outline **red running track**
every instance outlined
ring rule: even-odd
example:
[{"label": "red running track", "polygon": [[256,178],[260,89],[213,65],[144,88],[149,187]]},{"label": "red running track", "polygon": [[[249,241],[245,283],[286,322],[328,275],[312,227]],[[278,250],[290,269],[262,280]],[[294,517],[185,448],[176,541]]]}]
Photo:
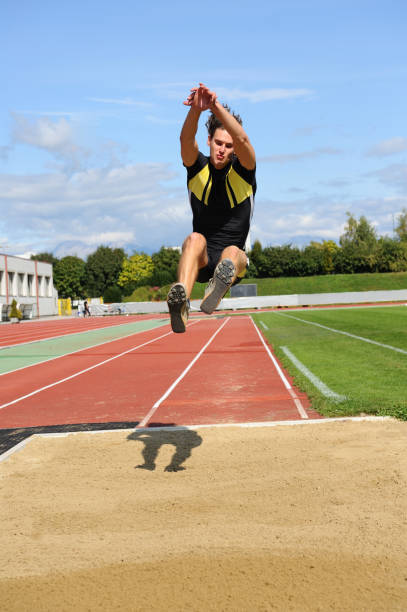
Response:
[{"label": "red running track", "polygon": [[12,346],[32,342],[59,337],[66,335],[126,324],[146,319],[168,318],[168,314],[145,314],[143,315],[111,316],[82,318],[78,317],[41,321],[31,321],[22,323],[18,325],[10,323],[1,324],[1,330],[0,347]]},{"label": "red running track", "polygon": [[154,424],[171,425],[188,425],[276,421],[322,417],[310,409],[307,397],[294,389],[287,374],[280,375],[266,350],[250,317],[240,316],[224,319],[208,319],[191,322],[186,334],[173,334],[167,326],[123,338],[42,364],[1,376],[0,428],[10,428],[85,423],[138,422],[142,427]]}]

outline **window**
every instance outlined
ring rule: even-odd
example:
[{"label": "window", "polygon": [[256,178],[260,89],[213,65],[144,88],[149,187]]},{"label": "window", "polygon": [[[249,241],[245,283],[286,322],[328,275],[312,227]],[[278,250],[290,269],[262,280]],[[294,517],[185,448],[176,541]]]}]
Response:
[{"label": "window", "polygon": [[52,297],[51,281],[50,277],[46,276],[45,278],[44,276],[45,282],[45,296],[50,297]]},{"label": "window", "polygon": [[38,295],[42,297],[44,296],[44,281],[43,283],[44,277],[42,276],[38,276]]},{"label": "window", "polygon": [[16,295],[15,280],[15,273],[13,272],[8,272],[8,291],[9,295]]},{"label": "window", "polygon": [[36,295],[34,279],[34,275],[32,274],[28,274],[27,277],[28,295],[30,296],[34,296]]},{"label": "window", "polygon": [[18,273],[18,295],[21,296],[25,296],[26,294],[25,274],[21,273]]},{"label": "window", "polygon": [[6,294],[5,287],[5,275],[3,271],[1,269],[0,271],[0,295],[4,295]]}]

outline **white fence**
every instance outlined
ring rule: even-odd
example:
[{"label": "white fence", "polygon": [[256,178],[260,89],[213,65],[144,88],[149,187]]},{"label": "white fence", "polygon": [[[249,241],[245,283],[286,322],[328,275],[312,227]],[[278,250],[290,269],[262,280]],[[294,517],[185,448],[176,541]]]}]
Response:
[{"label": "white fence", "polygon": [[[310,306],[340,304],[355,304],[389,302],[407,301],[407,289],[405,290],[381,291],[353,292],[310,294],[295,294],[291,295],[226,298],[222,300],[217,310],[259,309],[271,307],[279,307]],[[150,313],[168,313],[168,308],[166,302],[125,302],[123,303],[96,305],[92,304],[90,308],[93,315]],[[191,311],[200,311],[200,300],[191,300]]]}]

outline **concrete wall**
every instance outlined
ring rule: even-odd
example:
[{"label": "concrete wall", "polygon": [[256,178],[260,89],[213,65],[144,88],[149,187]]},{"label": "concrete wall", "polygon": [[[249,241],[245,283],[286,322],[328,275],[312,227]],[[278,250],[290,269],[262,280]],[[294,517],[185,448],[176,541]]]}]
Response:
[{"label": "concrete wall", "polygon": [[340,304],[351,304],[374,303],[398,301],[407,300],[407,289],[405,290],[380,291],[352,292],[290,295],[254,297],[248,298],[228,298],[221,301],[219,308],[226,309],[255,308],[299,306],[310,306]]},{"label": "concrete wall", "polygon": [[18,304],[33,304],[33,317],[54,315],[58,314],[58,295],[53,285],[53,269],[51,264],[43,262],[38,262],[10,255],[0,254],[0,304],[10,304],[14,298]]}]

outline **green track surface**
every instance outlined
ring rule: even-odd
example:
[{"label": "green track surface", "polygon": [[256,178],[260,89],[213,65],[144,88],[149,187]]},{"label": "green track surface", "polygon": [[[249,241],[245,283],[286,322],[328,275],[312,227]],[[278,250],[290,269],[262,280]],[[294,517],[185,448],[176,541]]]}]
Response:
[{"label": "green track surface", "polygon": [[92,347],[123,338],[168,324],[168,319],[157,319],[153,320],[146,320],[71,334],[51,339],[38,341],[4,348],[0,350],[0,375],[18,369],[37,364]]},{"label": "green track surface", "polygon": [[[307,311],[286,311],[257,314],[253,317],[262,333],[266,336],[284,366],[293,377],[296,385],[308,395],[314,409],[326,416],[341,416],[365,414],[388,415],[407,420],[407,307],[400,306],[388,308],[330,309]],[[288,349],[303,366],[336,394],[346,397],[342,402],[325,396],[290,359],[283,349]],[[377,344],[365,342],[362,338],[367,339]]]}]

